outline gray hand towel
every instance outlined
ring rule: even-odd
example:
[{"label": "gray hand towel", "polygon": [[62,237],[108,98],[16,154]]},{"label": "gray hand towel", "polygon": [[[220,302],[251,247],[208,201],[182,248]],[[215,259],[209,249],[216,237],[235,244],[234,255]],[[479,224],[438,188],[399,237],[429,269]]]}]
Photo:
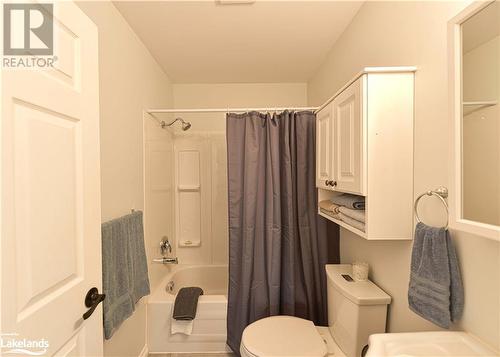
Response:
[{"label": "gray hand towel", "polygon": [[335,204],[340,206],[344,206],[353,209],[357,209],[364,210],[365,208],[365,197],[351,194],[347,194],[345,193],[340,195],[334,196],[331,198],[331,202]]},{"label": "gray hand towel", "polygon": [[122,322],[132,315],[135,308],[135,304],[140,298],[149,294],[150,290],[148,275],[147,262],[144,243],[143,218],[142,212],[136,212],[102,224],[102,257],[103,279],[103,291],[106,295],[103,305],[104,319],[104,334],[106,339],[110,338]]},{"label": "gray hand towel", "polygon": [[350,217],[342,213],[339,213],[338,216],[340,220],[353,227],[364,232],[365,232],[365,223],[361,222]]},{"label": "gray hand towel", "polygon": [[176,320],[193,320],[196,316],[197,307],[199,296],[203,294],[203,290],[198,287],[184,287],[179,290],[176,297],[174,306],[173,317]]},{"label": "gray hand towel", "polygon": [[458,259],[450,236],[446,229],[430,227],[422,223],[418,223],[416,227],[411,262],[411,272],[408,295],[409,307],[415,313],[443,328],[449,328],[452,321],[457,321],[462,315],[464,300],[464,295]]},{"label": "gray hand towel", "polygon": [[365,223],[365,210],[347,208],[347,207],[342,206],[340,207],[339,208],[339,212],[351,218],[360,222]]}]

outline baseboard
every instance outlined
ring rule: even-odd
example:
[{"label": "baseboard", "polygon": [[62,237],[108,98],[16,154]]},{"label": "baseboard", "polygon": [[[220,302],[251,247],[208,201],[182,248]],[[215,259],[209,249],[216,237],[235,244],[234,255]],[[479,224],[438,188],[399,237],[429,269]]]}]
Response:
[{"label": "baseboard", "polygon": [[145,344],[139,355],[137,356],[140,357],[148,357],[148,346],[146,345]]}]

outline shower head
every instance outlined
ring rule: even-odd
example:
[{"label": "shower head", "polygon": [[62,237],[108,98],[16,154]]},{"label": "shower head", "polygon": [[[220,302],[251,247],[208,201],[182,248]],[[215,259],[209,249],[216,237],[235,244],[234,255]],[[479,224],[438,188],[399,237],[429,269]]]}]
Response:
[{"label": "shower head", "polygon": [[182,118],[179,117],[177,118],[168,124],[163,121],[161,123],[161,127],[163,128],[173,125],[175,122],[180,121],[181,121],[182,125],[181,127],[183,131],[186,131],[190,129],[191,127],[191,123],[189,122],[184,121]]}]

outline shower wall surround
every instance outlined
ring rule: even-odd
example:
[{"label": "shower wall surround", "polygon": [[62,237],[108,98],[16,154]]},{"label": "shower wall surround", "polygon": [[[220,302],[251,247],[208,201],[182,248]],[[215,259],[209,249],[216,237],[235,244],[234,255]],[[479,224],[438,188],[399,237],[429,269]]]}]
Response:
[{"label": "shower wall surround", "polygon": [[227,247],[228,237],[227,208],[227,173],[225,132],[197,132],[195,127],[188,131],[174,135],[174,147],[175,225],[175,251],[181,264],[228,264]]},{"label": "shower wall surround", "polygon": [[170,238],[174,236],[174,179],[173,171],[174,163],[174,137],[171,131],[161,129],[157,122],[150,117],[145,116],[144,121],[144,138],[145,142],[144,157],[144,174],[145,188],[144,192],[145,208],[145,234],[148,242],[146,249],[149,261],[149,271],[151,287],[152,292],[156,288],[165,275],[169,272],[169,267],[158,264],[152,263],[153,259],[161,257],[159,243],[162,237],[166,236]]}]

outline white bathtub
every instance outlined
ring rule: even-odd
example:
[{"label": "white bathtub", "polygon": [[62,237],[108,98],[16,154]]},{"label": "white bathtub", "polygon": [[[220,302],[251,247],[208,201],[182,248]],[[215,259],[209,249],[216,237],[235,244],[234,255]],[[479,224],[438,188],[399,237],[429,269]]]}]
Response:
[{"label": "white bathtub", "polygon": [[[160,285],[149,297],[147,310],[148,318],[147,326],[148,348],[150,353],[203,352],[223,352],[230,351],[226,344],[227,289],[228,283],[228,269],[226,265],[183,266],[179,265],[174,267],[171,273],[167,275]],[[181,287],[198,286],[204,290],[204,295],[200,297],[192,334],[188,336],[181,334],[171,335],[171,315],[176,293]],[[173,281],[173,290],[166,288]]]}]

